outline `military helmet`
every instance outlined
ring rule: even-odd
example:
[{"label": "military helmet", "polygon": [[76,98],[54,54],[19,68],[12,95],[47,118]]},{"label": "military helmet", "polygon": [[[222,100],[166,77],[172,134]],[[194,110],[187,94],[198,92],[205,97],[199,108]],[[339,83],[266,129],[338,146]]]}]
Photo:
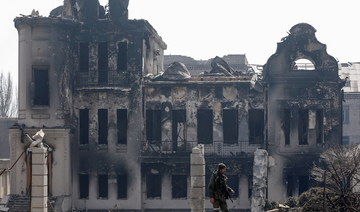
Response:
[{"label": "military helmet", "polygon": [[225,164],[223,163],[219,163],[218,166],[218,170],[222,170],[221,169],[227,168]]}]

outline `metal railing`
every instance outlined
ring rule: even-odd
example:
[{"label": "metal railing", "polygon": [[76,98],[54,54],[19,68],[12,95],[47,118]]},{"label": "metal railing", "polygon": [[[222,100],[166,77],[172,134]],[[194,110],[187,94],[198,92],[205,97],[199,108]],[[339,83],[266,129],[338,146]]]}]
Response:
[{"label": "metal railing", "polygon": [[[177,154],[182,155],[180,154],[186,155],[191,153],[192,149],[199,144],[197,141],[179,141],[175,142],[171,141],[143,141],[142,154],[144,156],[156,156]],[[264,148],[264,144],[251,144],[247,141],[239,141],[235,143],[225,143],[222,141],[213,141],[215,142],[204,143],[204,149],[205,155],[224,156],[239,156],[245,154],[253,154],[256,149],[260,149]]]}]

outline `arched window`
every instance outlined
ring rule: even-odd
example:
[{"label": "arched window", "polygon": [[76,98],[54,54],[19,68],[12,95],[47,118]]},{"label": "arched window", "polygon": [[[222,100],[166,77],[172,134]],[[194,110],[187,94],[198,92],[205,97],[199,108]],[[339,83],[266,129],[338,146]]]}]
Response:
[{"label": "arched window", "polygon": [[297,59],[297,60],[293,62],[292,66],[292,70],[315,70],[315,66],[313,62],[307,59],[301,58],[302,59]]}]

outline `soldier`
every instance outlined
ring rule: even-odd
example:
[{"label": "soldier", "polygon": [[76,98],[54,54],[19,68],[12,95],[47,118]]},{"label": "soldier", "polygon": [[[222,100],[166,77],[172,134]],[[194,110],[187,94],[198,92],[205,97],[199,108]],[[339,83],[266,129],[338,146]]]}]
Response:
[{"label": "soldier", "polygon": [[213,205],[213,211],[220,211],[225,212],[229,212],[226,201],[229,198],[230,194],[234,194],[234,190],[230,188],[227,184],[227,179],[228,179],[225,174],[226,170],[227,169],[225,164],[223,163],[219,163],[218,165],[218,169],[214,171],[211,177],[210,182],[208,188],[209,189],[210,201]]}]

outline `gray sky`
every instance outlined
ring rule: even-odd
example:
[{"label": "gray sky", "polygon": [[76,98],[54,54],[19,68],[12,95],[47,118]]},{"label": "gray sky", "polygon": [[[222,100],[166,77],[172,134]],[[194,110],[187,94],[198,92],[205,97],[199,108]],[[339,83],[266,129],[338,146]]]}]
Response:
[{"label": "gray sky", "polygon": [[[309,23],[317,29],[317,37],[319,41],[327,45],[328,53],[335,57],[341,62],[360,61],[360,0],[304,0],[300,1],[284,0],[147,0],[130,0],[129,15],[130,19],[145,19],[149,21],[168,45],[165,54],[180,54],[190,56],[196,59],[207,59],[228,54],[246,54],[250,63],[259,64],[264,64],[267,60],[276,50],[276,43],[286,36],[292,26],[301,22]],[[41,15],[47,16],[52,9],[62,4],[63,0],[12,0],[5,3],[0,16],[0,70],[11,71],[17,78],[18,50],[18,35],[13,23],[13,19],[20,14],[30,15],[32,9],[39,10]],[[100,0],[102,5],[106,4],[108,0]]]}]

